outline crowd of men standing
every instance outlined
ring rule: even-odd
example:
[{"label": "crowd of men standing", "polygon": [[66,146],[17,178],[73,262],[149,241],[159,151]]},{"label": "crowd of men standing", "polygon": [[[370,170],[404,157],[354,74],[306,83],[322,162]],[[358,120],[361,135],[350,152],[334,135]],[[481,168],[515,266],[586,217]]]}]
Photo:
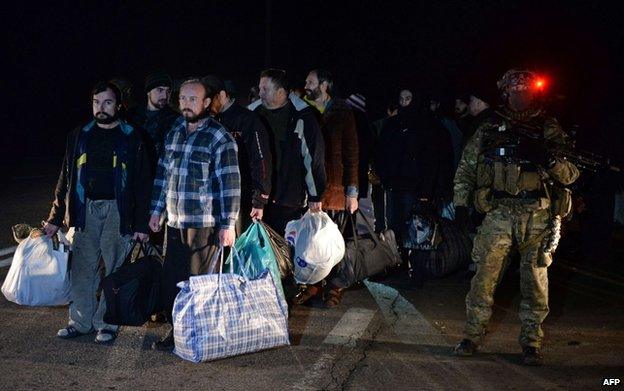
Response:
[{"label": "crowd of men standing", "polygon": [[[131,246],[132,239],[166,244],[163,278],[164,313],[169,324],[178,282],[195,275],[219,271],[217,255],[220,246],[232,246],[236,237],[254,220],[262,220],[282,235],[288,221],[300,218],[307,209],[313,212],[324,210],[337,219],[343,212],[353,213],[359,208],[359,199],[371,196],[375,212],[375,230],[394,229],[400,244],[404,224],[418,202],[447,206],[453,200],[455,171],[476,171],[476,164],[461,155],[482,122],[491,116],[490,104],[497,103],[496,93],[476,88],[456,101],[454,116],[440,114],[440,100],[434,96],[422,101],[410,89],[401,90],[397,99],[387,106],[387,117],[373,123],[368,118],[365,96],[355,93],[342,100],[335,95],[333,75],[324,69],[312,69],[305,78],[305,93],[292,89],[285,71],[268,69],[260,73],[256,100],[243,108],[234,97],[232,84],[213,75],[186,79],[177,87],[170,76],[161,72],[147,75],[144,91],[146,102],[126,111],[122,89],[113,82],[99,82],[92,91],[93,121],[70,132],[52,209],[44,230],[51,236],[64,224],[76,228],[71,284],[72,288],[68,326],[58,331],[59,338],[71,338],[97,331],[96,342],[108,343],[116,339],[118,326],[104,323],[105,299],[95,300],[99,282],[99,257],[105,261],[105,274],[110,274],[121,264]],[[460,347],[462,354],[472,354],[489,316],[474,320],[487,306],[494,289],[485,293],[472,286],[469,309],[475,314],[466,329],[471,340]],[[321,296],[327,308],[340,304],[345,287],[334,284],[331,273],[326,283],[300,287],[291,302],[299,305]],[[455,203],[464,208],[475,189],[455,177]],[[164,350],[173,348],[172,331],[153,347]],[[539,335],[524,345],[539,348]],[[547,311],[543,309],[539,319],[529,320],[540,325]],[[575,180],[573,169],[569,168],[567,182]],[[493,257],[486,248],[480,248],[487,260]],[[465,196],[459,201],[457,191],[465,188]],[[460,219],[468,212],[459,209]]]}]

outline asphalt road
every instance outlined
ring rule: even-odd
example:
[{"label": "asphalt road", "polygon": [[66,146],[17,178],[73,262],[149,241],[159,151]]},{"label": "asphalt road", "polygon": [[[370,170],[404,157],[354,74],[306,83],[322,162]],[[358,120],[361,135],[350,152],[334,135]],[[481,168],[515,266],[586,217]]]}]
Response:
[{"label": "asphalt road", "polygon": [[[620,268],[580,265],[564,259],[558,259],[550,269],[551,312],[545,323],[546,341],[543,351],[547,359],[543,367],[531,368],[520,366],[520,349],[517,342],[520,323],[517,314],[519,300],[518,277],[513,265],[498,290],[489,336],[478,355],[462,360],[451,355],[453,345],[460,339],[464,320],[464,298],[470,283],[461,272],[442,279],[426,281],[423,289],[411,289],[404,277],[394,276],[379,283],[369,282],[347,292],[341,306],[328,311],[318,305],[293,307],[289,321],[291,346],[200,364],[186,362],[171,354],[149,350],[151,343],[167,332],[166,326],[124,327],[113,346],[96,345],[93,334],[72,340],[59,340],[54,334],[67,323],[67,307],[41,308],[20,307],[0,297],[0,390],[92,389],[111,390],[193,389],[230,390],[473,390],[602,389],[605,379],[624,379],[624,277]],[[31,216],[34,222],[40,212],[48,210],[54,178],[48,177],[17,180],[21,193],[2,194],[2,205],[12,204],[10,211],[4,208],[0,217],[3,245],[13,246],[6,231],[16,220],[11,217]],[[0,269],[0,281],[4,280],[9,267]]]},{"label": "asphalt road", "polygon": [[[468,281],[460,275],[430,281],[420,290],[405,289],[405,281],[399,277],[379,283],[370,282],[346,293],[342,306],[327,311],[317,305],[293,307],[289,321],[291,346],[200,364],[185,362],[171,354],[149,350],[149,346],[168,330],[165,326],[124,327],[113,346],[95,345],[92,335],[67,341],[55,338],[56,331],[66,325],[67,309],[63,307],[49,308],[26,308],[0,299],[0,387],[4,390],[87,389],[117,390],[134,389],[181,389],[326,390],[505,389],[521,390],[550,389],[599,389],[605,379],[624,377],[624,313],[622,303],[624,281],[605,277],[604,286],[594,286],[596,281],[578,273],[572,273],[563,268],[552,268],[551,313],[546,322],[545,366],[538,368],[521,367],[517,335],[519,330],[517,276],[512,273],[503,282],[499,290],[489,336],[480,353],[473,358],[459,359],[450,354],[453,345],[460,337],[464,319],[463,298],[468,288]],[[5,268],[0,271],[1,280],[7,274]]]}]

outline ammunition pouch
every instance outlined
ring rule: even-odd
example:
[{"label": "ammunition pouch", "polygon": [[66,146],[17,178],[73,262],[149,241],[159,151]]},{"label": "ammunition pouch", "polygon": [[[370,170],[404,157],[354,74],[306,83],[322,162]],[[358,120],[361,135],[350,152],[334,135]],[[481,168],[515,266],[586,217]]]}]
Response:
[{"label": "ammunition pouch", "polygon": [[571,213],[572,209],[572,192],[567,188],[560,186],[549,186],[549,190],[551,199],[551,211],[554,216],[559,216],[563,219]]},{"label": "ammunition pouch", "polygon": [[481,188],[475,191],[474,196],[474,205],[477,212],[484,214],[488,212],[493,209],[494,209],[494,205],[492,201],[491,194],[491,190],[486,187],[485,188]]},{"label": "ammunition pouch", "polygon": [[492,185],[494,190],[508,193],[512,195],[516,195],[524,191],[532,191],[541,189],[542,185],[542,179],[537,169],[533,164],[496,161],[492,163],[493,169],[493,181]]}]

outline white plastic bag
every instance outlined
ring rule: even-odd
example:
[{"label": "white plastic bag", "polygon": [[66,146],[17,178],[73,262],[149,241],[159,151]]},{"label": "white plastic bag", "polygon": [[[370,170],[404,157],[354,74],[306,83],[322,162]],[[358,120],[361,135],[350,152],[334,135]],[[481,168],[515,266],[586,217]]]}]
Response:
[{"label": "white plastic bag", "polygon": [[285,238],[294,249],[294,275],[296,282],[304,284],[314,284],[327,277],[333,267],[340,262],[344,256],[345,244],[343,237],[338,227],[325,212],[317,212],[313,213],[309,211],[300,219],[289,222],[286,227]]},{"label": "white plastic bag", "polygon": [[6,299],[21,305],[34,306],[47,306],[64,305],[69,302],[70,283],[68,267],[69,249],[69,243],[63,234],[59,231],[57,235],[59,239],[59,246],[55,250],[52,239],[45,237],[26,238],[18,246],[15,252],[10,269],[6,277],[1,289]]}]

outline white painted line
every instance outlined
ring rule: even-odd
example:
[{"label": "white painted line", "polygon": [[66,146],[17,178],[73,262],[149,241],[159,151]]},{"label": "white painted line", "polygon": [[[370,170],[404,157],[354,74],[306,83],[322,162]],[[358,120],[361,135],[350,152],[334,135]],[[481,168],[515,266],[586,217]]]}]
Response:
[{"label": "white painted line", "polygon": [[375,315],[375,311],[362,308],[351,308],[346,312],[332,330],[327,336],[323,343],[326,344],[347,346],[348,347],[355,347],[357,341],[362,335]]},{"label": "white painted line", "polygon": [[5,249],[0,249],[0,257],[14,253],[17,248],[17,246],[12,246],[14,247],[3,248]]},{"label": "white painted line", "polygon": [[[365,280],[365,284],[379,305],[387,320],[394,323],[394,333],[399,336],[402,342],[408,344],[439,346],[448,347],[450,355],[451,345],[445,342],[445,337],[408,301],[400,295],[398,291],[390,287]],[[491,388],[492,384],[486,384],[484,380],[474,376],[470,368],[460,359],[446,362],[442,362],[436,358],[429,363],[436,365],[434,370],[448,373],[448,380],[460,378],[464,389],[470,389],[479,390]],[[507,362],[499,357],[495,357],[495,362],[516,373],[524,381],[533,383],[542,389],[556,389],[561,388],[554,383],[536,374],[532,371]]]},{"label": "white painted line", "polygon": [[421,313],[395,289],[391,287],[366,280],[365,283],[381,310],[385,318],[394,323],[394,331],[396,335],[400,337],[403,342],[413,344],[435,346],[449,346],[444,337]]},{"label": "white painted line", "polygon": [[323,353],[308,372],[307,370],[306,376],[299,382],[293,386],[293,389],[298,390],[318,390],[320,382],[321,382],[327,378],[335,359],[333,355],[328,353]]},{"label": "white painted line", "polygon": [[[323,344],[336,345],[342,347],[352,348],[356,346],[356,342],[362,335],[375,315],[376,311],[362,308],[352,308],[345,313],[325,339]],[[292,389],[301,390],[318,390],[320,385],[327,380],[328,374],[337,359],[336,352],[332,354],[324,352],[320,356],[306,373],[305,377],[294,385]],[[304,334],[308,331],[307,327]]]}]

